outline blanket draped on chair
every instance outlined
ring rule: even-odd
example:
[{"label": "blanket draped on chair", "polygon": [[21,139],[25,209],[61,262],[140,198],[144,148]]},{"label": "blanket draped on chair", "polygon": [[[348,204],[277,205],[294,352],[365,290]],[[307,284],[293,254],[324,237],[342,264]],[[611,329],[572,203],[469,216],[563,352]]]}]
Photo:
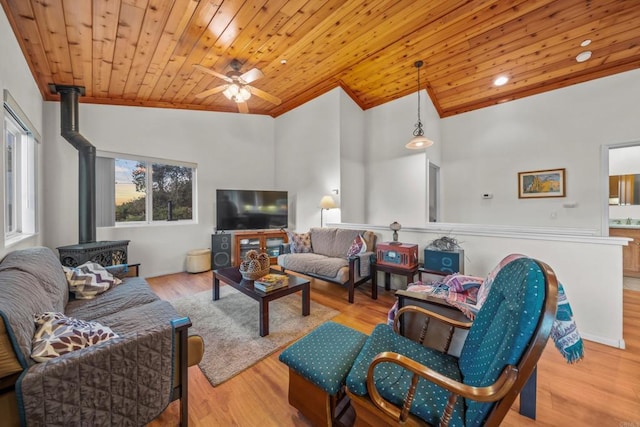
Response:
[{"label": "blanket draped on chair", "polygon": [[[510,261],[517,258],[524,257],[524,255],[513,254],[507,257],[488,275],[486,280],[477,277],[455,274],[447,276],[441,280],[430,284],[424,284],[420,281],[408,286],[407,291],[426,293],[433,297],[440,298],[446,301],[450,305],[457,308],[470,320],[474,320],[484,301],[483,294],[486,296],[498,271]],[[568,363],[576,363],[584,357],[584,349],[583,342],[573,318],[573,313],[562,284],[558,282],[558,306],[554,323],[552,328],[551,335],[556,347]],[[454,281],[458,284],[464,276],[468,278],[467,283],[476,282],[462,289],[458,286],[451,287],[448,285]],[[397,301],[389,312],[387,322],[392,326],[397,310]]]}]

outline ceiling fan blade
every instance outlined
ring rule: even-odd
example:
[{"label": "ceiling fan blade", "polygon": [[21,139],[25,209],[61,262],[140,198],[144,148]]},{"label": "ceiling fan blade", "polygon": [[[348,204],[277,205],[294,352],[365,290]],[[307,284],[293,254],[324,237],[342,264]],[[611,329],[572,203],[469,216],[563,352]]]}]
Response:
[{"label": "ceiling fan blade", "polygon": [[232,79],[225,75],[205,67],[199,64],[194,64],[193,66],[198,69],[206,73],[208,73],[214,76],[224,80],[230,83],[234,82],[233,81]]},{"label": "ceiling fan blade", "polygon": [[264,75],[262,71],[257,68],[254,68],[239,76],[239,79],[243,81],[244,83],[248,84],[260,78],[264,77]]},{"label": "ceiling fan blade", "polygon": [[247,86],[251,92],[253,94],[263,99],[276,105],[280,105],[281,104],[281,100],[275,96],[274,96],[263,91],[252,86]]},{"label": "ceiling fan blade", "polygon": [[247,102],[238,102],[237,104],[239,112],[242,113],[247,113],[249,112],[248,105],[245,103]]},{"label": "ceiling fan blade", "polygon": [[205,91],[195,95],[196,98],[205,98],[212,95],[219,93],[225,90],[228,86],[229,85],[222,85]]}]

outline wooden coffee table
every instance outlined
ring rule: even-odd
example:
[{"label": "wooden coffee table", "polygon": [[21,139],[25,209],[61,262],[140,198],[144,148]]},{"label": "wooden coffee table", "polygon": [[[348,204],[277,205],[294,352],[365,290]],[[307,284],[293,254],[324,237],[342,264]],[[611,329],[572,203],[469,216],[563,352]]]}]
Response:
[{"label": "wooden coffee table", "polygon": [[307,317],[310,313],[310,281],[290,274],[286,274],[274,269],[270,270],[270,273],[287,275],[288,279],[288,286],[267,292],[263,292],[255,289],[253,285],[254,281],[245,279],[242,277],[237,267],[220,268],[213,271],[213,281],[212,298],[215,302],[220,298],[219,293],[220,281],[229,285],[255,300],[259,302],[260,317],[260,336],[265,336],[269,334],[269,302],[290,294],[301,291],[302,299],[302,315]]}]

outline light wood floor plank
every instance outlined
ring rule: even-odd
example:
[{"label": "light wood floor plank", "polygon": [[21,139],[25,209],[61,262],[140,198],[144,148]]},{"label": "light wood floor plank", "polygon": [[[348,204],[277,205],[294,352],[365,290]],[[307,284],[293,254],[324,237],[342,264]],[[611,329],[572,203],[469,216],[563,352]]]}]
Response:
[{"label": "light wood floor plank", "polygon": [[[627,348],[622,350],[591,342],[585,342],[585,359],[577,364],[567,364],[550,341],[538,365],[537,418],[535,422],[520,415],[517,399],[502,425],[506,427],[549,426],[595,426],[640,427],[640,292],[624,289],[624,337]],[[189,418],[191,426],[234,426],[245,427],[262,426],[266,427],[309,426],[308,422],[289,405],[287,396],[288,378],[287,367],[278,361],[279,351],[218,386],[213,388],[197,366],[189,368]],[[355,304],[347,304],[346,290],[336,285],[312,279],[312,300],[341,311],[333,320],[369,334],[375,325],[386,321],[387,312],[395,300],[393,292],[380,288],[377,302],[370,298],[370,285],[364,285],[356,290]],[[211,290],[211,272],[196,274],[182,273],[147,279],[153,289],[161,298],[169,300],[205,290]],[[150,426],[177,426],[179,421],[178,402],[173,402]],[[207,343],[207,351],[215,351],[215,343]],[[219,354],[220,358],[233,358],[228,354]]]}]

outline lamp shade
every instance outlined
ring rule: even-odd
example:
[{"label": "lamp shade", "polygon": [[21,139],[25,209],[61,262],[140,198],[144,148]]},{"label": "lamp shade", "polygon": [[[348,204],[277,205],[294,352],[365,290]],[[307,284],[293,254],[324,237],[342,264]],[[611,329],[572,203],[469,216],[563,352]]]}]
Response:
[{"label": "lamp shade", "polygon": [[405,146],[405,148],[410,149],[421,149],[426,148],[434,144],[435,143],[422,135],[418,135],[411,139]]},{"label": "lamp shade", "polygon": [[332,196],[328,195],[324,195],[326,196],[323,196],[320,202],[320,208],[323,209],[332,209],[337,207],[336,203]]}]

